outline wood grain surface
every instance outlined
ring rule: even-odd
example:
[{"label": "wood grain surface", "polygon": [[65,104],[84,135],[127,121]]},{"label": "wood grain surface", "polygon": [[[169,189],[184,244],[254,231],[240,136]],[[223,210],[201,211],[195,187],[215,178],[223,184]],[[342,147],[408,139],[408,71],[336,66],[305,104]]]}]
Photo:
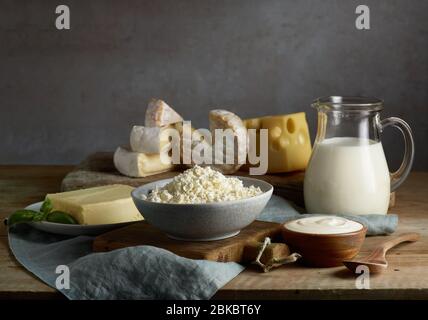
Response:
[{"label": "wood grain surface", "polygon": [[[223,287],[214,297],[218,299],[370,299],[428,299],[428,172],[414,172],[398,190],[396,206],[389,211],[399,215],[399,226],[396,233],[409,232],[420,232],[421,240],[415,243],[399,245],[390,250],[387,256],[389,267],[382,275],[370,277],[370,290],[357,289],[355,285],[355,276],[343,267],[327,268],[307,268],[297,264],[287,265],[268,273],[261,273],[255,268],[250,267]],[[47,192],[59,192],[62,179],[73,168],[64,166],[0,166],[0,217],[4,218],[15,210],[42,199]],[[39,299],[57,299],[64,297],[40,281],[18,264],[9,251],[5,226],[0,225],[0,298]],[[370,237],[365,240],[360,254],[363,256],[389,237]]]},{"label": "wood grain surface", "polygon": [[142,245],[149,245],[162,248],[184,257],[194,259],[203,259],[221,262],[241,262],[243,258],[243,254],[245,246],[256,241],[263,241],[265,237],[274,237],[280,235],[281,225],[276,223],[256,221],[242,230],[237,236],[221,240],[200,242],[184,241],[175,240],[168,237],[156,228],[144,221],[142,221],[107,233],[96,237],[93,243],[93,250],[99,252],[112,250],[126,247]]}]

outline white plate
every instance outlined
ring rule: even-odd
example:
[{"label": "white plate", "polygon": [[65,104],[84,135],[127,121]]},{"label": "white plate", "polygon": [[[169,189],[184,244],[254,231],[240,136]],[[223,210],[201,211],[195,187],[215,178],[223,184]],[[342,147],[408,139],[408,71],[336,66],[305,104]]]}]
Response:
[{"label": "white plate", "polygon": [[[117,228],[123,227],[136,222],[137,221],[109,224],[88,225],[66,224],[56,223],[44,221],[39,222],[28,222],[28,224],[36,229],[47,232],[57,234],[73,236],[88,235],[98,235]],[[43,202],[37,202],[26,207],[25,209],[39,211]]]}]

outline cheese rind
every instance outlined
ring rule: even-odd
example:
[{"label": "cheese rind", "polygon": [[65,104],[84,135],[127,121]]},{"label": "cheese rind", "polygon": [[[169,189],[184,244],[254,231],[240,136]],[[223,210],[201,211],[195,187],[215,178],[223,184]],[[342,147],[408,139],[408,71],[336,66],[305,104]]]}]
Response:
[{"label": "cheese rind", "polygon": [[65,212],[72,216],[82,225],[107,224],[142,220],[143,218],[135,206],[131,197],[131,191],[135,188],[125,185],[109,185],[105,186],[91,188],[52,194],[49,194],[45,197],[52,202],[53,210],[57,210]]},{"label": "cheese rind", "polygon": [[131,130],[130,137],[130,144],[132,151],[137,152],[149,154],[158,154],[165,148],[169,148],[169,142],[168,135],[164,133],[166,129],[171,128],[171,126],[161,127],[150,127],[138,126],[134,126]]},{"label": "cheese rind", "polygon": [[114,164],[117,170],[124,175],[131,177],[144,177],[168,171],[175,166],[171,163],[162,163],[160,154],[149,154],[134,152],[124,147],[118,147],[114,154]]},{"label": "cheese rind", "polygon": [[[268,173],[275,173],[296,171],[306,169],[312,150],[308,126],[304,112],[285,115],[271,116],[244,120],[247,129],[257,129],[256,137],[258,143],[260,129],[268,129]],[[257,144],[257,155],[260,151],[260,147]]]}]

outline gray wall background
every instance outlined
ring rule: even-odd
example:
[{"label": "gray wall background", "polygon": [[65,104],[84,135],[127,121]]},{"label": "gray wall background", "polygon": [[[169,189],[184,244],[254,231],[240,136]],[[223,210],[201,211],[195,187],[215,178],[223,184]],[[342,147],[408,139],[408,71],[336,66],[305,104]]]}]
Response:
[{"label": "gray wall background", "polygon": [[[326,95],[369,95],[385,99],[386,108],[382,116],[400,116],[413,127],[417,147],[414,169],[428,170],[428,0],[347,1],[339,0],[317,1],[266,0],[112,1],[10,1],[0,0],[0,163],[69,164],[78,162],[96,150],[113,150],[116,146],[127,142],[129,130],[133,124],[142,124],[146,105],[150,97],[162,97],[197,127],[207,127],[207,112],[214,107],[224,107],[245,117],[306,111],[313,139],[316,131],[316,113],[308,106],[315,97]],[[391,169],[399,164],[402,154],[402,140],[398,131],[389,128],[382,137]],[[54,26],[55,6],[66,3],[71,8],[71,31],[58,31]],[[369,5],[371,12],[371,31],[358,31],[355,27],[355,7],[362,3]]]}]

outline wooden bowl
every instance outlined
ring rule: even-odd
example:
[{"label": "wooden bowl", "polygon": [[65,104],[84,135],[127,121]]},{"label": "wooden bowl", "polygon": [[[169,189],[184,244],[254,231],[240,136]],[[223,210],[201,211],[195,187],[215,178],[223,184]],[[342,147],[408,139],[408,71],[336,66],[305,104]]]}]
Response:
[{"label": "wooden bowl", "polygon": [[282,230],[282,235],[286,243],[290,248],[292,252],[296,252],[302,255],[302,262],[307,265],[315,267],[328,267],[343,266],[343,260],[349,260],[356,256],[360,250],[365,238],[367,227],[363,225],[363,228],[357,231],[337,234],[319,234],[305,233],[293,231],[286,228],[287,223],[284,223]]}]

